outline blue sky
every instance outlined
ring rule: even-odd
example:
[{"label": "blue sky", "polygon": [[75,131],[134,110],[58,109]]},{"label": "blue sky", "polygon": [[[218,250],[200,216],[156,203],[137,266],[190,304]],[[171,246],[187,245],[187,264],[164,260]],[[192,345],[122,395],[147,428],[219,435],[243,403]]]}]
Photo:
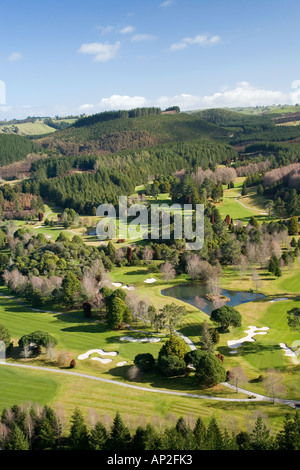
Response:
[{"label": "blue sky", "polygon": [[[175,104],[186,110],[213,107],[293,103],[300,102],[300,64],[299,57],[300,35],[300,4],[299,0],[167,0],[52,0],[0,1],[0,120],[31,115],[44,115],[93,113],[103,110],[157,105],[163,108]],[[4,101],[4,83],[6,87],[6,98]]]}]

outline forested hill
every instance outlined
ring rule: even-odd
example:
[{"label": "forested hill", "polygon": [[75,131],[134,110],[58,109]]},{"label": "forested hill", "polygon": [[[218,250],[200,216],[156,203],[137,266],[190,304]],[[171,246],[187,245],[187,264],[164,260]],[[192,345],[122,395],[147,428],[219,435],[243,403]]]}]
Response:
[{"label": "forested hill", "polygon": [[[211,109],[202,110],[191,112],[191,115],[197,117],[228,131],[230,135],[228,142],[232,145],[261,141],[282,142],[292,141],[300,138],[300,126],[276,126],[276,114],[268,115],[251,115],[239,113],[231,110],[225,109],[213,108]],[[289,118],[285,115],[285,121]]]},{"label": "forested hill", "polygon": [[63,154],[68,155],[98,154],[119,152],[124,149],[135,149],[149,147],[165,143],[180,142],[198,139],[205,137],[220,140],[224,140],[228,139],[228,131],[197,117],[184,113],[178,114],[156,114],[131,118],[120,118],[101,121],[97,122],[96,114],[92,119],[86,118],[81,120],[79,125],[75,124],[67,129],[43,138],[38,142],[46,149],[56,149]]},{"label": "forested hill", "polygon": [[16,161],[20,161],[25,159],[28,154],[38,152],[39,148],[35,143],[29,140],[24,137],[12,135],[8,135],[0,134],[0,166],[4,166]]}]

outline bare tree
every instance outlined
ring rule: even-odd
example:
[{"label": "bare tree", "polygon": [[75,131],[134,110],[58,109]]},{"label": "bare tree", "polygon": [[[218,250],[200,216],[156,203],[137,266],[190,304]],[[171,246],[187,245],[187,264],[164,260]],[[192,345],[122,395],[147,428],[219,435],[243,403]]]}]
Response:
[{"label": "bare tree", "polygon": [[32,448],[32,439],[34,435],[35,431],[34,421],[33,420],[29,412],[27,410],[26,416],[24,422],[24,429],[28,438],[30,449]]},{"label": "bare tree", "polygon": [[190,277],[194,280],[199,276],[200,272],[200,258],[195,254],[193,255],[191,255],[187,261],[186,266],[186,271]]},{"label": "bare tree", "polygon": [[32,355],[32,351],[30,347],[30,345],[26,344],[24,344],[22,349],[20,353],[21,357],[25,358],[26,361],[29,357],[33,356]]},{"label": "bare tree", "polygon": [[253,269],[252,272],[252,278],[254,285],[254,290],[257,292],[261,285],[261,282],[259,274],[257,270]]},{"label": "bare tree", "polygon": [[100,418],[99,414],[92,408],[89,408],[88,413],[88,418],[87,420],[90,427],[90,428],[94,428],[97,423],[98,421],[99,423]]},{"label": "bare tree", "polygon": [[59,354],[57,359],[57,363],[59,367],[63,367],[69,365],[71,360],[71,356],[70,353],[64,350],[61,350]]},{"label": "bare tree", "polygon": [[152,261],[153,257],[153,251],[149,246],[145,246],[143,253],[143,259],[148,263],[150,263]]},{"label": "bare tree", "polygon": [[283,375],[280,371],[273,369],[268,369],[267,372],[265,380],[265,385],[267,393],[270,394],[273,399],[273,403],[275,402],[275,398],[286,395],[285,394],[285,389],[283,385]]},{"label": "bare tree", "polygon": [[242,255],[241,256],[239,265],[240,273],[240,278],[243,279],[246,274],[249,264],[246,256]]},{"label": "bare tree", "polygon": [[127,376],[130,381],[139,381],[142,375],[140,370],[136,365],[132,365],[128,371]]},{"label": "bare tree", "polygon": [[46,344],[46,356],[47,360],[52,361],[54,361],[57,357],[57,351],[54,344],[50,342]]},{"label": "bare tree", "polygon": [[55,419],[54,428],[55,432],[58,442],[58,444],[60,444],[61,438],[66,427],[67,422],[64,408],[62,404],[57,404],[55,411]]},{"label": "bare tree", "polygon": [[236,388],[236,392],[238,393],[238,386],[240,383],[244,383],[248,381],[247,376],[246,376],[242,367],[239,366],[234,368],[230,371],[229,377],[229,381],[233,383],[234,384]]},{"label": "bare tree", "polygon": [[167,263],[162,264],[160,268],[160,271],[164,280],[168,282],[171,280],[173,280],[175,277],[175,270],[173,266],[170,262],[165,262]]}]

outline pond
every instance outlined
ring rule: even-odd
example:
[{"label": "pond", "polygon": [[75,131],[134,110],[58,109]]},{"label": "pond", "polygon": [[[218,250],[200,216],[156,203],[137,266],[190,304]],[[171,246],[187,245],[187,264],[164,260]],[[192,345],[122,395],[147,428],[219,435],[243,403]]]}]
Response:
[{"label": "pond", "polygon": [[220,295],[231,299],[225,303],[223,299],[216,299],[215,301],[211,301],[206,298],[207,291],[205,286],[200,284],[186,284],[164,289],[161,293],[166,296],[170,296],[188,303],[210,315],[213,310],[223,305],[229,305],[233,307],[244,303],[262,299],[266,296],[259,293],[240,291],[230,291],[222,288]]}]

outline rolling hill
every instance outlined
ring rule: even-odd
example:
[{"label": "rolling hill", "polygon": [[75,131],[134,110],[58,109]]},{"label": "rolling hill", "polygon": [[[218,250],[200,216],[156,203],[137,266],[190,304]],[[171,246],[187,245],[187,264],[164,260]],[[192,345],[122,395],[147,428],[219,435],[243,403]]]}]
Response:
[{"label": "rolling hill", "polygon": [[72,126],[64,130],[43,138],[38,141],[44,148],[52,149],[56,148],[62,153],[66,155],[94,154],[112,153],[127,149],[134,149],[154,146],[160,144],[205,138],[209,138],[219,140],[227,140],[229,136],[228,131],[195,116],[190,115],[186,113],[178,114],[165,114],[146,116],[129,119],[115,119],[107,121],[90,124],[88,119],[87,124],[80,127]]}]

